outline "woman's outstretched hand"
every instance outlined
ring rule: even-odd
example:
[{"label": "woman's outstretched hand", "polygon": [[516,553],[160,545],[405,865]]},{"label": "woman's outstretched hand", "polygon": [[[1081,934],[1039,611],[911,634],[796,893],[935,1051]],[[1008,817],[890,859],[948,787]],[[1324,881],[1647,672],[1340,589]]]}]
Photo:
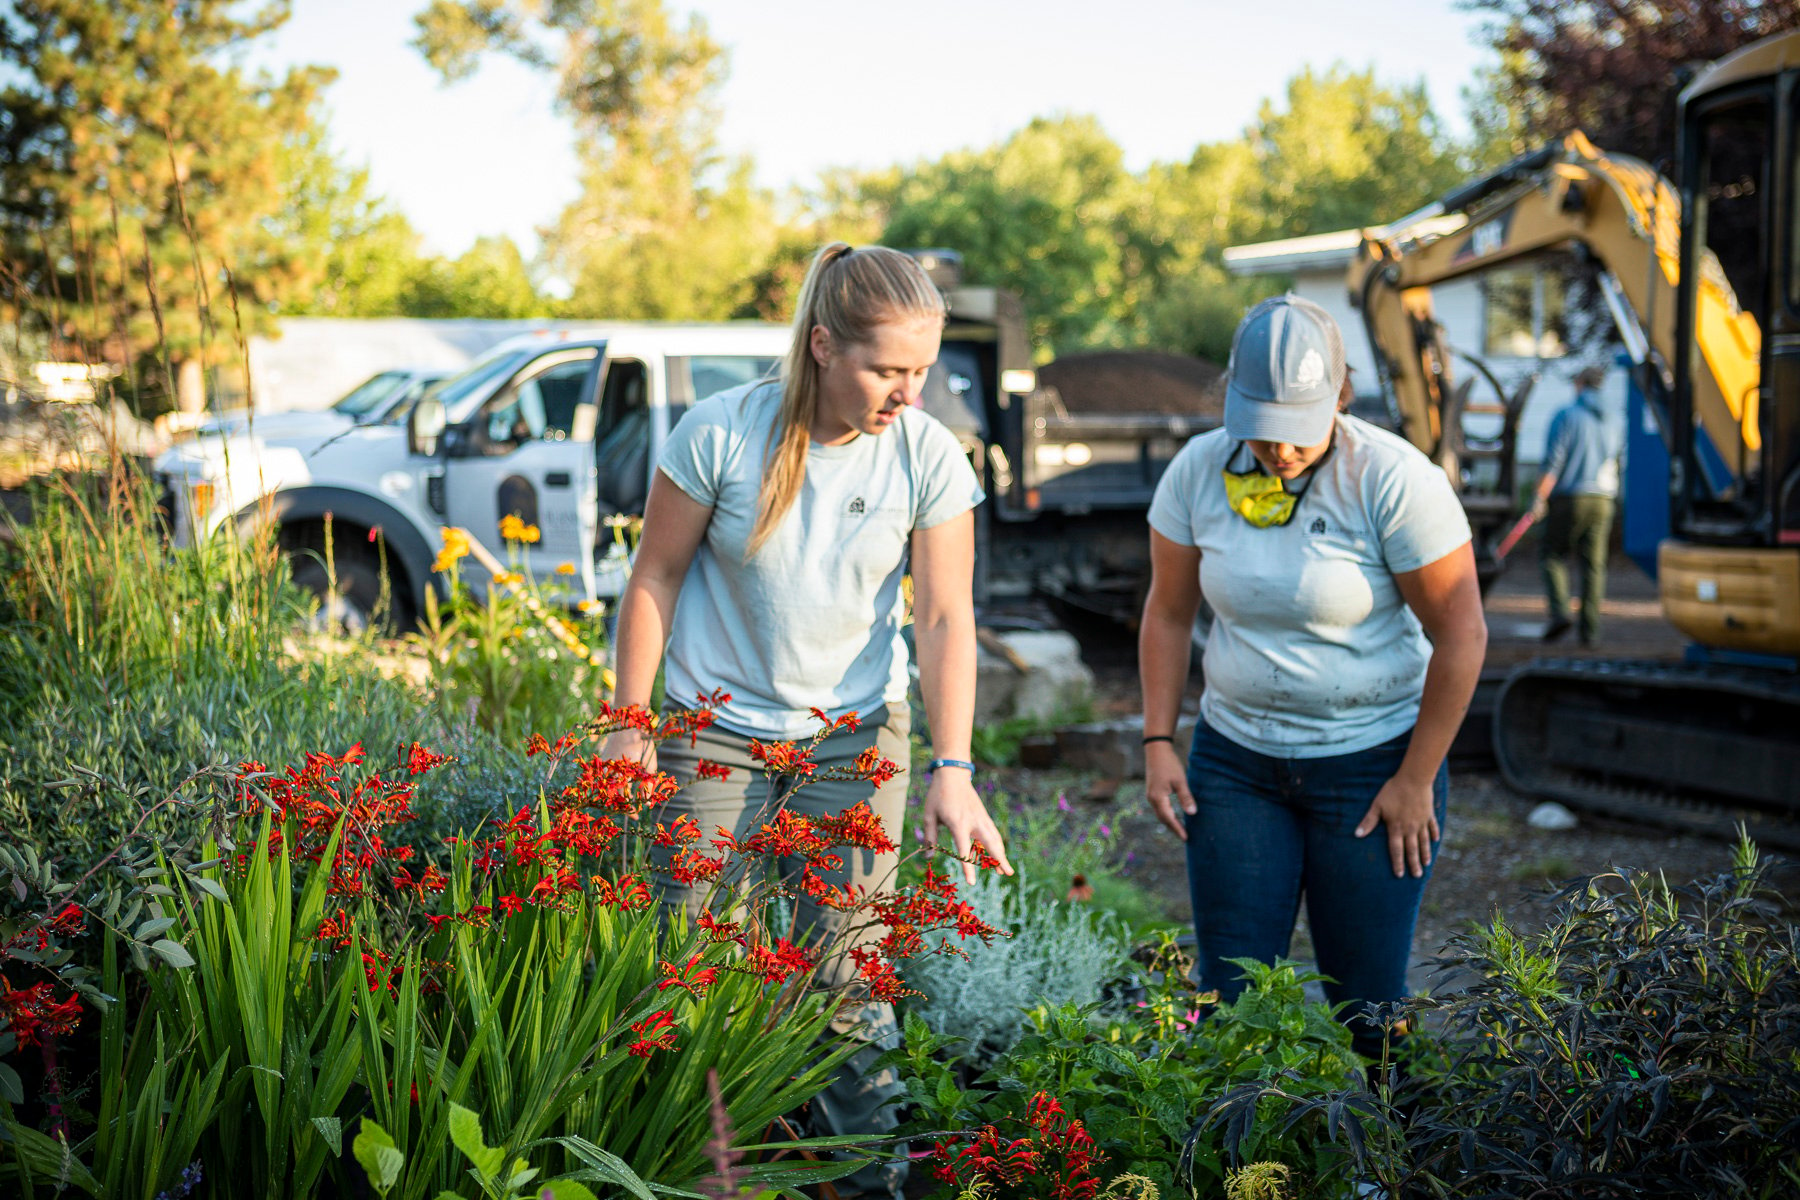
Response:
[{"label": "woman's outstretched hand", "polygon": [[[923,811],[924,843],[928,849],[938,846],[940,828],[949,832],[956,852],[967,860],[976,841],[997,860],[1002,874],[1011,876],[1014,872],[1006,855],[1003,838],[974,787],[969,774],[960,768],[946,767],[932,773]],[[976,877],[976,867],[966,860],[962,866],[966,883],[974,884]]]},{"label": "woman's outstretched hand", "polygon": [[1152,742],[1146,749],[1146,795],[1157,819],[1183,841],[1187,840],[1186,824],[1174,810],[1179,803],[1181,813],[1191,817],[1196,812],[1196,805],[1187,783],[1185,768],[1173,745],[1166,742]]},{"label": "woman's outstretched hand", "polygon": [[600,752],[602,758],[622,758],[641,763],[651,773],[657,770],[657,743],[641,730],[627,728],[616,730],[604,739]]}]

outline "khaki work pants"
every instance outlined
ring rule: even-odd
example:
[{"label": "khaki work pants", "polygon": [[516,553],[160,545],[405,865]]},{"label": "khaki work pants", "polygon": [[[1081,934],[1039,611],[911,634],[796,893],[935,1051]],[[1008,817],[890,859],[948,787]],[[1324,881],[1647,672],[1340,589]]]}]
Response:
[{"label": "khaki work pants", "polygon": [[[784,807],[804,816],[835,814],[860,801],[868,801],[891,841],[900,844],[908,783],[910,710],[903,702],[870,714],[858,730],[837,732],[824,740],[812,756],[819,768],[848,767],[869,745],[901,767],[899,774],[877,790],[867,782],[821,781],[794,788],[792,778],[770,781],[748,753],[749,737],[713,726],[691,748],[684,737],[659,746],[659,766],[683,785],[657,817],[666,823],[690,814],[708,839],[721,826],[745,840]],[[854,989],[831,1025],[832,1033],[863,1043],[814,1102],[819,1134],[889,1134],[899,1117],[889,1101],[904,1092],[896,1070],[875,1071],[870,1066],[882,1053],[900,1046],[899,1031],[891,1004],[867,1000],[856,1003]],[[846,849],[843,869],[823,874],[828,883],[877,890],[894,885],[899,856]],[[899,1197],[908,1171],[903,1161],[876,1163],[835,1184],[841,1196]],[[824,908],[801,896],[796,907],[793,942],[839,932],[849,920],[866,925],[867,918]],[[816,978],[822,988],[849,986],[858,973],[844,946],[817,969]],[[662,876],[658,881],[665,905],[686,907],[691,919],[703,907],[709,885],[687,889]],[[695,768],[701,758],[731,768],[728,780],[697,779]],[[860,945],[878,942],[885,930],[877,926],[861,929],[853,941]],[[797,885],[802,862],[796,858],[779,864],[787,881]]]}]

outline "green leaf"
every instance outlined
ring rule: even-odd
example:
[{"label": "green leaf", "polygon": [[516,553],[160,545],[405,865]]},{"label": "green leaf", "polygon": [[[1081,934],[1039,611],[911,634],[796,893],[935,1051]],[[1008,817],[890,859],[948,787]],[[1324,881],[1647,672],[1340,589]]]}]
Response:
[{"label": "green leaf", "polygon": [[148,941],[163,933],[175,924],[175,918],[166,916],[152,919],[144,922],[136,930],[134,936],[141,941]]},{"label": "green leaf", "polygon": [[21,1078],[13,1068],[4,1063],[0,1063],[0,1099],[16,1105],[24,1103],[24,1093]]},{"label": "green leaf", "polygon": [[224,887],[214,879],[198,876],[189,876],[189,882],[220,903],[230,903]]},{"label": "green leaf", "polygon": [[[404,1166],[405,1156],[396,1146],[392,1138],[381,1125],[366,1117],[361,1122],[358,1136],[353,1140],[352,1151],[357,1161],[363,1168],[371,1184],[379,1194],[385,1195],[396,1183]],[[315,1117],[315,1125],[322,1119]]]},{"label": "green leaf", "polygon": [[178,968],[192,968],[195,964],[195,960],[186,948],[178,942],[166,938],[156,941],[149,948],[171,966]]},{"label": "green leaf", "polygon": [[478,1114],[452,1101],[448,1121],[448,1126],[453,1143],[468,1158],[480,1180],[485,1184],[496,1176],[504,1164],[504,1148],[490,1148],[485,1143]]},{"label": "green leaf", "polygon": [[341,1156],[342,1122],[336,1116],[317,1116],[312,1119],[312,1123],[318,1133],[330,1148],[332,1157]]},{"label": "green leaf", "polygon": [[539,1196],[548,1196],[556,1200],[596,1200],[594,1194],[581,1183],[571,1178],[563,1178],[544,1184]]},{"label": "green leaf", "polygon": [[577,1135],[557,1139],[570,1153],[593,1169],[593,1177],[599,1181],[617,1184],[639,1200],[655,1200],[655,1195],[647,1184],[619,1157]]}]

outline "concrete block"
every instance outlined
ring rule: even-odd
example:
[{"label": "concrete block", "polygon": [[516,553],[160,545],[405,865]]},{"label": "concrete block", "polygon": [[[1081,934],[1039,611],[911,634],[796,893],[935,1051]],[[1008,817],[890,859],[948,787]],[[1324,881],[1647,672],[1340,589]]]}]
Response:
[{"label": "concrete block", "polygon": [[[1068,727],[1057,731],[1060,765],[1070,769],[1095,771],[1111,779],[1139,779],[1145,774],[1142,719],[1135,716]],[[1175,748],[1184,759],[1192,737],[1195,716],[1183,713],[1175,731]]]},{"label": "concrete block", "polygon": [[1022,631],[999,634],[992,640],[1003,644],[1004,652],[996,652],[985,645],[978,647],[975,718],[978,725],[1017,716],[1048,720],[1089,699],[1094,683],[1094,675],[1081,659],[1079,643],[1070,635],[1060,631]]}]

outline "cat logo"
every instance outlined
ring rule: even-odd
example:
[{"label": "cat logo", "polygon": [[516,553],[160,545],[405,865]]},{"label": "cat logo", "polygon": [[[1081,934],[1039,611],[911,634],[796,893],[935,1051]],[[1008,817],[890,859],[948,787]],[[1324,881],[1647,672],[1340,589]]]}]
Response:
[{"label": "cat logo", "polygon": [[1323,517],[1315,517],[1309,527],[1309,533],[1316,535],[1324,534],[1327,530],[1327,526]]},{"label": "cat logo", "polygon": [[865,502],[863,498],[859,496],[851,501],[847,508],[847,515],[862,515],[865,511]]}]

